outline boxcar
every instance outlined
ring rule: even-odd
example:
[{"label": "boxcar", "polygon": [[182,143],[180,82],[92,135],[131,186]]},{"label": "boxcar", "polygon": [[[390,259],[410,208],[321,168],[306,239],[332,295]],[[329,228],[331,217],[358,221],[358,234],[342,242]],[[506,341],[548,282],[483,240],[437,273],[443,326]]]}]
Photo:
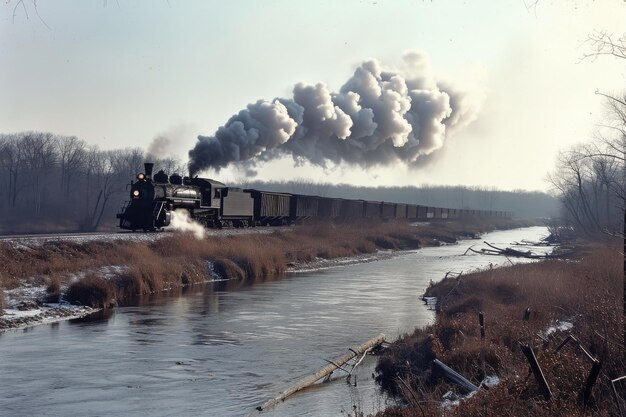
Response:
[{"label": "boxcar", "polygon": [[442,208],[441,211],[441,218],[444,219],[448,219],[449,217],[449,209],[445,208]]},{"label": "boxcar", "polygon": [[396,209],[394,215],[395,218],[407,218],[407,204],[401,203],[397,203],[395,206]]},{"label": "boxcar", "polygon": [[263,191],[249,189],[244,191],[250,193],[254,201],[254,216],[256,221],[263,225],[274,224],[280,224],[285,223],[289,220],[290,212],[290,203],[291,195],[289,194]]},{"label": "boxcar", "polygon": [[382,204],[381,202],[367,201],[365,202],[364,203],[364,217],[367,218],[381,218],[381,208]]},{"label": "boxcar", "polygon": [[318,210],[318,216],[321,218],[330,219],[334,219],[340,216],[341,210],[342,200],[333,198],[319,197]]},{"label": "boxcar", "polygon": [[290,202],[290,218],[294,221],[298,220],[302,220],[310,218],[315,218],[319,216],[319,197],[315,196],[299,195],[292,195]]},{"label": "boxcar", "polygon": [[443,209],[438,207],[434,207],[432,208],[434,215],[433,213],[433,218],[437,219],[441,219],[443,218],[442,213],[443,213]]},{"label": "boxcar", "polygon": [[424,220],[428,218],[427,214],[428,212],[428,208],[425,206],[417,206],[417,218],[421,220]]},{"label": "boxcar", "polygon": [[364,200],[341,200],[341,206],[340,213],[339,217],[344,220],[354,220],[363,218],[364,214]]},{"label": "boxcar", "polygon": [[407,204],[407,218],[411,220],[416,220],[418,217],[418,206],[413,204],[409,204],[408,206]]},{"label": "boxcar", "polygon": [[382,218],[385,219],[390,219],[396,217],[396,203],[382,202],[381,205],[382,205],[381,214]]}]

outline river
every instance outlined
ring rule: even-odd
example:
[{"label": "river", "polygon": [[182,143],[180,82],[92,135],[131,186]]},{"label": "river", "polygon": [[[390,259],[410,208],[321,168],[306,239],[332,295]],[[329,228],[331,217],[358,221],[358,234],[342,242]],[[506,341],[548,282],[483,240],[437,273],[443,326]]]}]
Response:
[{"label": "river", "polygon": [[[481,244],[481,240],[465,240],[458,244],[398,253],[385,259],[290,275],[282,278],[246,284],[229,281],[196,286],[175,293],[146,298],[135,306],[116,309],[113,314],[45,325],[0,334],[0,416],[180,416],[184,415],[227,416],[256,415],[255,407],[277,394],[298,379],[326,365],[325,361],[344,354],[349,349],[383,332],[389,340],[433,321],[433,314],[419,298],[431,280],[439,280],[449,271],[459,272],[508,262],[505,258],[472,254],[463,256],[468,247]],[[376,359],[369,356],[357,370],[357,386],[347,384],[343,378],[305,390],[262,414],[269,416],[346,416],[356,406],[367,414],[384,408],[386,399],[380,396],[371,376]],[[506,246],[522,239],[536,240],[548,232],[542,226],[485,234],[482,240]]]}]

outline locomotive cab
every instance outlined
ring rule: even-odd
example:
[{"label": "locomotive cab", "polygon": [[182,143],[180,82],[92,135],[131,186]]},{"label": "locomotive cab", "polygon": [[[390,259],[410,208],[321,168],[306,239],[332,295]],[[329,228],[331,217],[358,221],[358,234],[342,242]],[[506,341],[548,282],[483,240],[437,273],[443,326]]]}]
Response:
[{"label": "locomotive cab", "polygon": [[203,208],[214,208],[216,209],[220,207],[221,190],[225,188],[225,184],[214,180],[196,177],[188,180],[189,184],[199,189],[201,198],[200,199],[200,206]]}]

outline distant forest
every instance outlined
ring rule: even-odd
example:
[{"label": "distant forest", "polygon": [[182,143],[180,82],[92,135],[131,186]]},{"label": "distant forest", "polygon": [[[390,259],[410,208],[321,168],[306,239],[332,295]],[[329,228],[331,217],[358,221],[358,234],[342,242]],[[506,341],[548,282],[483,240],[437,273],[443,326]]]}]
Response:
[{"label": "distant forest", "polygon": [[[187,173],[186,167],[175,159],[158,159],[137,148],[105,150],[72,136],[63,136],[45,132],[23,132],[12,134],[0,134],[0,203],[0,234],[36,232],[115,229],[115,215],[128,197],[126,185],[143,169],[143,162],[148,160],[155,163],[155,172],[162,168],[168,173]],[[442,207],[513,211],[517,217],[546,217],[558,213],[559,202],[545,193],[517,191],[501,191],[483,188],[429,186],[425,187],[363,187],[296,181],[283,183],[255,181],[237,185],[244,187],[333,197],[415,203]]]}]

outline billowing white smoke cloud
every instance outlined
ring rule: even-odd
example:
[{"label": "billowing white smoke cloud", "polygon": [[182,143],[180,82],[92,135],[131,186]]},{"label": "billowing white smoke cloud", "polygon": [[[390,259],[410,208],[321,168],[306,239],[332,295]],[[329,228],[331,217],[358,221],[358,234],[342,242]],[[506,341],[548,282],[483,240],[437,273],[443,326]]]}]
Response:
[{"label": "billowing white smoke cloud", "polygon": [[203,239],[206,235],[206,230],[203,226],[192,219],[191,218],[188,211],[184,210],[175,210],[171,212],[172,216],[170,225],[168,228],[171,230],[175,230],[183,232],[191,232],[198,240]]},{"label": "billowing white smoke cloud", "polygon": [[332,93],[322,82],[315,85],[299,83],[293,88],[293,99],[278,98],[271,102],[261,100],[248,106],[232,117],[212,136],[199,136],[195,146],[189,153],[191,174],[209,168],[218,170],[234,163],[242,164],[250,168],[260,161],[266,161],[289,154],[298,162],[307,161],[320,166],[345,162],[363,167],[401,163],[417,166],[423,161],[419,158],[431,154],[444,146],[446,137],[453,129],[466,125],[476,118],[479,109],[467,94],[450,83],[437,79],[434,75],[427,55],[419,50],[405,53],[402,71],[383,69],[375,59],[362,62],[338,93]]}]

